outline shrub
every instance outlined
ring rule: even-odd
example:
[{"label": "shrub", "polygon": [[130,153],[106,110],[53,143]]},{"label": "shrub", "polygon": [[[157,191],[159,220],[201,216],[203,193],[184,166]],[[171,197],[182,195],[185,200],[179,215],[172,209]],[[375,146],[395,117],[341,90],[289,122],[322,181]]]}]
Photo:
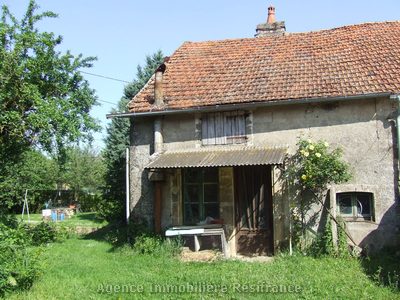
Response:
[{"label": "shrub", "polygon": [[29,289],[35,280],[40,274],[42,269],[41,262],[41,255],[43,251],[42,245],[69,237],[69,230],[64,227],[58,227],[52,223],[41,223],[35,226],[30,226],[19,223],[12,217],[4,217],[0,219],[0,297],[4,297],[6,293],[18,290]]},{"label": "shrub", "polygon": [[180,253],[182,245],[181,240],[177,239],[165,239],[161,237],[156,235],[142,234],[136,238],[133,247],[134,252],[138,254],[148,255],[155,256],[174,256]]},{"label": "shrub", "polygon": [[0,296],[4,296],[6,292],[12,291],[20,289],[25,289],[29,288],[40,273],[39,257],[41,253],[41,248],[31,246],[32,240],[29,227],[19,224],[17,224],[15,228],[10,227],[0,222]]},{"label": "shrub", "polygon": [[32,285],[35,279],[37,279],[41,272],[40,257],[43,249],[36,247],[27,247],[23,245],[15,245],[2,242],[0,245],[0,296],[4,296],[6,292],[24,289],[29,289]]},{"label": "shrub", "polygon": [[121,201],[117,201],[109,198],[105,197],[101,197],[97,203],[96,201],[96,211],[98,216],[103,219],[109,221],[113,221],[122,219],[124,216],[124,203]]},{"label": "shrub", "polygon": [[57,230],[56,226],[52,223],[48,222],[42,222],[37,225],[32,227],[30,231],[32,236],[32,244],[36,246],[45,244],[56,241],[57,239]]},{"label": "shrub", "polygon": [[337,227],[337,243],[336,248],[334,245],[332,233],[331,218],[328,216],[326,224],[324,230],[321,234],[318,234],[316,238],[311,245],[309,250],[310,254],[317,257],[322,256],[328,256],[345,258],[351,256],[348,245],[346,233],[344,231],[344,223],[340,221]]},{"label": "shrub", "polygon": [[351,177],[348,164],[342,160],[342,151],[339,147],[330,151],[328,150],[329,144],[326,142],[321,140],[317,142],[314,142],[310,140],[300,140],[298,143],[298,149],[296,153],[292,158],[288,169],[292,180],[295,183],[300,183],[303,189],[308,189],[317,192],[326,188],[329,183],[340,183],[347,182]]},{"label": "shrub", "polygon": [[136,237],[133,247],[133,248],[136,253],[148,255],[158,255],[163,243],[161,238],[157,236],[145,235],[144,233],[143,235]]},{"label": "shrub", "polygon": [[66,240],[75,235],[76,235],[76,229],[72,227],[65,226],[64,224],[57,226],[56,241],[61,242]]},{"label": "shrub", "polygon": [[151,232],[146,222],[144,221],[132,221],[132,219],[127,227],[127,236],[129,240],[129,242],[133,245],[135,242],[136,238],[144,236],[150,236]]},{"label": "shrub", "polygon": [[0,212],[0,224],[2,224],[8,227],[12,228],[16,228],[18,225],[18,221],[15,215],[13,214],[7,214],[1,211]]},{"label": "shrub", "polygon": [[[300,139],[298,143],[298,148],[296,152],[288,161],[288,166],[285,175],[289,181],[289,185],[293,187],[294,194],[292,195],[293,199],[291,203],[291,216],[294,236],[292,240],[296,242],[303,251],[308,247],[307,238],[307,231],[316,224],[318,218],[318,214],[309,214],[315,204],[325,206],[324,202],[326,198],[327,188],[329,184],[338,184],[346,182],[351,178],[350,165],[343,160],[341,148],[329,150],[329,144],[322,140],[316,141]],[[324,233],[318,235],[316,240],[313,244],[312,250],[324,254],[333,253],[331,248],[333,247],[332,237],[330,231],[330,221]],[[337,245],[337,249],[343,246]]]}]

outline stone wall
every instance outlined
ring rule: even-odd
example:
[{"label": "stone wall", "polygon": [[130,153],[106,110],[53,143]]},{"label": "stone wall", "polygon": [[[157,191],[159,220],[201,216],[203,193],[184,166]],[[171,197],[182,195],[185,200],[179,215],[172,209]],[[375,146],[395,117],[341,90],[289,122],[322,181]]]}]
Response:
[{"label": "stone wall", "polygon": [[[375,195],[375,222],[360,222],[348,224],[355,239],[369,247],[373,244],[376,249],[385,242],[396,242],[399,235],[399,205],[395,199],[397,194],[397,163],[396,148],[394,144],[395,129],[389,119],[396,110],[395,103],[387,98],[346,101],[322,104],[304,104],[269,107],[254,109],[248,118],[252,126],[245,131],[252,132],[248,143],[257,146],[288,146],[289,153],[294,153],[299,138],[324,139],[333,147],[341,147],[344,152],[344,159],[350,163],[353,178],[348,184],[357,187],[364,185],[375,185],[380,192]],[[132,191],[131,200],[133,206],[150,221],[152,214],[152,183],[148,181],[143,168],[150,160],[152,145],[152,123],[150,119],[137,119],[134,128],[131,141],[131,187]],[[164,150],[178,150],[202,147],[199,138],[199,114],[178,115],[164,116],[163,123]],[[280,169],[274,168],[273,180],[274,226],[275,246],[287,244],[289,227],[288,204],[289,195],[287,187],[280,177]],[[181,177],[179,171],[167,170],[163,193],[163,226],[182,224]],[[233,210],[233,189],[230,193],[227,188],[232,172],[231,168],[220,168],[221,189],[226,189],[221,194],[221,214],[226,221]]]},{"label": "stone wall", "polygon": [[131,120],[130,153],[130,205],[132,213],[132,218],[138,222],[145,221],[149,226],[153,226],[153,197],[154,189],[153,182],[150,182],[148,178],[148,171],[143,168],[150,162],[150,156],[153,151],[153,122],[150,118],[146,119]]},{"label": "stone wall", "polygon": [[[296,144],[299,138],[310,138],[314,140],[324,139],[333,147],[342,147],[345,161],[350,162],[353,179],[347,184],[353,186],[354,191],[361,190],[364,185],[374,185],[377,192],[374,193],[375,209],[375,222],[348,222],[348,227],[355,240],[363,245],[372,249],[377,249],[385,243],[399,243],[399,206],[396,200],[397,191],[397,161],[396,148],[394,144],[395,129],[388,119],[392,117],[392,113],[396,110],[395,103],[386,98],[374,99],[325,104],[294,105],[277,108],[273,107],[255,110],[253,114],[253,137],[254,145],[288,145],[290,154],[296,151]],[[280,195],[279,189],[274,195]],[[321,210],[315,207],[315,211]],[[385,230],[385,235],[381,232]]]}]

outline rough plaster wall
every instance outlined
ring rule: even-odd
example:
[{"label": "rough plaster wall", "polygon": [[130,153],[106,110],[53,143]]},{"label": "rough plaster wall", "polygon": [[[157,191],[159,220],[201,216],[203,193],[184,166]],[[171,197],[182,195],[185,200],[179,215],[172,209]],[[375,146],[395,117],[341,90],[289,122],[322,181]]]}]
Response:
[{"label": "rough plaster wall", "polygon": [[153,183],[148,180],[148,172],[144,168],[150,161],[150,155],[152,154],[153,140],[153,123],[151,119],[140,119],[138,120],[131,121],[130,152],[130,202],[132,215],[137,221],[144,220],[151,226],[153,226]]},{"label": "rough plaster wall", "polygon": [[164,150],[181,150],[191,148],[195,148],[198,141],[196,138],[196,120],[193,114],[184,114],[177,116],[165,116],[163,124],[164,146]]},{"label": "rough plaster wall", "polygon": [[[384,241],[396,242],[395,236],[399,236],[398,227],[399,218],[398,205],[395,201],[395,173],[399,171],[394,167],[398,161],[394,158],[393,137],[393,129],[387,118],[395,109],[394,104],[387,99],[373,99],[321,105],[317,104],[303,105],[278,106],[253,110],[251,117],[253,134],[250,138],[251,144],[275,146],[280,145],[288,145],[291,153],[295,151],[299,137],[326,140],[333,147],[340,146],[344,151],[344,158],[351,164],[354,177],[349,184],[360,185],[376,185],[380,191],[376,198],[376,224],[363,222],[348,224],[355,239],[371,244],[380,244]],[[141,119],[131,137],[131,178],[131,202],[152,223],[153,184],[147,180],[147,174],[143,177],[143,167],[148,163],[152,145],[152,121]],[[196,129],[198,118],[194,114],[165,117],[163,122],[164,150],[177,150],[199,147],[199,133]],[[181,176],[168,174],[165,184],[170,186],[164,189],[164,202],[169,212],[163,212],[163,226],[170,224],[182,224],[180,185]],[[284,183],[277,181],[280,174],[276,173],[274,177],[274,209],[276,225],[274,229],[275,245],[285,242],[284,236],[288,231],[288,217],[282,212],[287,211]],[[166,199],[172,199],[172,206],[167,206]]]},{"label": "rough plaster wall", "polygon": [[[294,152],[299,138],[324,139],[333,147],[341,147],[344,152],[344,159],[351,164],[351,170],[354,176],[349,184],[358,185],[375,185],[379,187],[380,192],[376,197],[376,221],[379,225],[366,222],[349,223],[349,229],[356,240],[365,242],[366,244],[396,243],[396,236],[399,236],[398,228],[399,224],[398,204],[395,200],[396,187],[395,178],[397,160],[394,159],[393,128],[387,119],[394,110],[393,104],[387,99],[373,99],[367,100],[353,101],[322,105],[304,105],[267,108],[255,110],[253,116],[254,145],[288,145],[290,154]],[[279,195],[279,191],[275,191],[275,195]],[[371,232],[378,228],[378,232]],[[381,231],[385,230],[385,236]]]}]

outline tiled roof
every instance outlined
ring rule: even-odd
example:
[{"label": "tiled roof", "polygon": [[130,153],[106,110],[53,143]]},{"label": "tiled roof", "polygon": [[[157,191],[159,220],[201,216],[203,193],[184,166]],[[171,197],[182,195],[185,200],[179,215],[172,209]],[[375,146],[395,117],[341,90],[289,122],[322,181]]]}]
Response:
[{"label": "tiled roof", "polygon": [[158,109],[154,104],[154,76],[142,90],[134,97],[129,106],[130,112],[141,112],[190,108],[204,106],[264,101],[275,101],[291,99],[317,98],[360,95],[378,93],[400,93],[400,21],[393,22],[369,23],[313,32],[288,34],[284,36],[279,36],[200,42],[186,42],[174,53],[166,64],[166,68],[162,85],[166,106]]}]

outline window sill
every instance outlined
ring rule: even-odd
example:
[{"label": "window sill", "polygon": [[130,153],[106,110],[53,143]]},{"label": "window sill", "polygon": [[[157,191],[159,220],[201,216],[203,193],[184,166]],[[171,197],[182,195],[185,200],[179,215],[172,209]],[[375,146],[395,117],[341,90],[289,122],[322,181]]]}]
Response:
[{"label": "window sill", "polygon": [[360,223],[377,224],[375,221],[362,218],[358,217],[359,218],[349,217],[342,217],[344,216],[341,217],[344,221],[349,222]]}]

